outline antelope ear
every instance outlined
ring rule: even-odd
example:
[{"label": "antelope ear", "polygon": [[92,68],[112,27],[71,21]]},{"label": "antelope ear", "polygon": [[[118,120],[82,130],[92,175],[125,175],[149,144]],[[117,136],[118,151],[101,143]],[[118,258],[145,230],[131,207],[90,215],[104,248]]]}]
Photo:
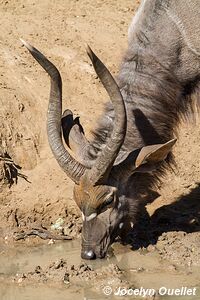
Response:
[{"label": "antelope ear", "polygon": [[84,157],[82,157],[83,149],[87,147],[89,143],[88,142],[84,134],[84,131],[82,125],[81,125],[78,117],[77,116],[74,120],[73,115],[73,113],[69,110],[65,110],[62,116],[61,122],[63,135],[65,141],[67,145],[72,151],[78,161],[82,163],[85,163]]},{"label": "antelope ear", "polygon": [[156,164],[162,161],[166,158],[168,154],[171,150],[177,139],[173,139],[164,144],[159,144],[146,146],[142,148],[141,149],[135,161],[135,172],[146,172],[151,171],[156,168]]},{"label": "antelope ear", "polygon": [[159,167],[161,161],[163,161],[167,156],[171,150],[177,139],[173,139],[163,144],[158,144],[146,146],[139,149],[137,149],[129,153],[127,157],[122,161],[118,164],[114,165],[112,169],[113,177],[116,178],[120,177],[121,182],[122,181],[126,181],[128,177],[132,174],[136,172],[144,173],[148,173],[151,172]]},{"label": "antelope ear", "polygon": [[73,113],[72,113],[69,109],[65,110],[62,116],[61,122],[63,134],[64,139],[67,145],[70,149],[74,150],[73,148],[77,149],[76,148],[81,145],[84,135],[83,127],[81,125],[78,117],[74,119],[73,117]]}]

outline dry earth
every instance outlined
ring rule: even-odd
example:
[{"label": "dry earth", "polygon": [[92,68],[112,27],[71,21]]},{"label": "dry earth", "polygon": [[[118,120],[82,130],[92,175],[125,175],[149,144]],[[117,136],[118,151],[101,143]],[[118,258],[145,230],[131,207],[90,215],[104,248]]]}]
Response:
[{"label": "dry earth", "polygon": [[[0,174],[0,233],[1,241],[10,245],[19,243],[13,240],[13,233],[26,231],[35,228],[48,228],[60,218],[65,222],[61,225],[65,233],[73,238],[80,236],[81,226],[80,214],[72,199],[72,183],[62,172],[55,161],[47,143],[46,126],[46,115],[48,102],[49,84],[49,79],[43,71],[20,43],[19,38],[25,39],[42,51],[56,64],[62,75],[63,80],[64,108],[69,108],[74,111],[76,115],[81,116],[81,122],[84,126],[87,137],[91,137],[90,130],[93,129],[107,97],[93,70],[85,51],[85,43],[89,44],[107,65],[115,76],[120,66],[120,60],[127,45],[127,29],[140,1],[124,0],[99,0],[95,1],[83,0],[54,1],[46,0],[41,1],[33,0],[0,0],[0,7],[0,81],[0,154],[7,152],[16,164],[23,168],[18,171],[27,176],[28,181],[21,177],[10,187],[3,179],[2,167]],[[155,201],[146,208],[152,218],[138,225],[137,231],[133,232],[134,241],[133,248],[147,247],[147,252],[157,251],[163,260],[168,259],[178,265],[189,266],[200,266],[200,200],[200,145],[199,140],[200,132],[199,119],[196,115],[196,122],[187,123],[184,119],[180,125],[178,142],[175,148],[175,155],[177,163],[177,168],[174,173],[169,173],[163,185],[159,190],[159,195]],[[39,271],[37,276],[33,272],[25,276],[29,281],[32,276],[37,279],[60,278],[55,271],[55,266],[49,265],[51,276],[47,270]],[[98,274],[83,265],[78,267],[83,271],[76,273],[98,278]],[[64,274],[72,272],[64,263],[64,267],[59,266],[56,270],[62,270],[61,275],[62,281]],[[30,237],[25,241],[24,245],[39,243],[39,238]],[[110,272],[118,278],[117,267],[112,267]]]}]

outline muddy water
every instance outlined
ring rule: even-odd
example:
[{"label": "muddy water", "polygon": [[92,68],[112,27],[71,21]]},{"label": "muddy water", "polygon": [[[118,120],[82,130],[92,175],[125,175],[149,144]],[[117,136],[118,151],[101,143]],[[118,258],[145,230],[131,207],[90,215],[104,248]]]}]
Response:
[{"label": "muddy water", "polygon": [[70,264],[76,264],[81,261],[80,256],[80,243],[77,241],[71,241],[68,243],[57,243],[50,245],[41,245],[33,247],[29,246],[29,247],[22,245],[17,246],[10,248],[5,245],[0,247],[0,272],[8,275],[12,275],[18,273],[18,272],[22,273],[27,272],[34,269],[38,265],[44,266],[55,260],[60,258],[64,258],[70,261]]},{"label": "muddy water", "polygon": [[69,289],[67,290],[63,288],[58,289],[60,288],[41,286],[35,286],[37,285],[29,286],[19,286],[12,284],[7,284],[3,283],[5,284],[0,284],[0,299],[3,300],[47,300],[45,299],[52,300],[59,300],[84,299],[84,295],[82,291],[76,290],[78,291],[72,291]]},{"label": "muddy water", "polygon": [[[113,289],[112,295],[106,297],[103,292],[98,292],[95,286],[92,288],[80,286],[59,284],[55,286],[51,283],[43,284],[39,283],[27,284],[20,284],[12,281],[10,278],[18,273],[25,273],[34,270],[36,266],[46,267],[53,261],[63,258],[70,264],[78,265],[81,261],[80,254],[80,241],[71,241],[67,242],[61,242],[51,245],[44,245],[28,247],[24,245],[19,245],[15,247],[9,247],[6,245],[0,246],[0,300],[38,300],[42,299],[55,300],[81,299],[88,300],[97,299],[101,300],[105,299],[144,299],[144,297],[123,296],[119,297],[113,296],[118,290],[118,286]],[[117,264],[124,272],[123,276],[128,282],[130,287],[139,288],[152,289],[159,290],[160,287],[172,288],[191,287],[196,287],[200,286],[200,279],[199,270],[177,267],[166,261],[161,261],[157,253],[149,253],[146,251],[132,251],[127,247],[116,244],[110,254],[110,257],[106,259],[93,261],[88,263],[96,270],[104,266],[111,264]],[[168,297],[160,297],[159,299],[167,299],[172,300],[176,299],[183,300],[200,300],[200,289],[197,289],[196,295],[179,297],[172,296]]]}]

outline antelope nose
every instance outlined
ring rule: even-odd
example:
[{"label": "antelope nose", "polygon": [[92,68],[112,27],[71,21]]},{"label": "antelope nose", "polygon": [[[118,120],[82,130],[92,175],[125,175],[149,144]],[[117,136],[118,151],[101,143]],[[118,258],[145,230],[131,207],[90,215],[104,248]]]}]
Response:
[{"label": "antelope nose", "polygon": [[88,252],[87,250],[83,252],[81,256],[82,256],[83,259],[91,260],[96,258],[96,256],[93,250],[89,250]]}]

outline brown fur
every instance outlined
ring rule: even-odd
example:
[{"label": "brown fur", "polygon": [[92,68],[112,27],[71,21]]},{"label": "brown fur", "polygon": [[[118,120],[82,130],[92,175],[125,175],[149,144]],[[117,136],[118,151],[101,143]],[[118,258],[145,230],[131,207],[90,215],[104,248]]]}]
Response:
[{"label": "brown fur", "polygon": [[[189,53],[188,45],[181,32],[169,17],[175,1],[161,0],[144,1],[145,12],[140,12],[140,17],[136,23],[131,25],[129,32],[129,46],[123,60],[117,80],[125,103],[127,115],[127,130],[125,139],[108,178],[104,184],[118,187],[118,202],[122,203],[123,215],[117,208],[117,203],[113,206],[118,212],[119,223],[115,220],[115,230],[111,229],[110,238],[107,245],[92,247],[84,240],[82,251],[93,248],[98,256],[102,256],[102,249],[107,247],[113,237],[120,233],[116,232],[117,224],[126,220],[134,222],[140,213],[141,208],[149,201],[148,196],[151,190],[161,183],[163,176],[168,168],[173,166],[174,160],[171,152],[164,161],[158,164],[155,169],[150,172],[133,172],[133,168],[128,167],[132,162],[133,166],[135,161],[129,161],[128,155],[147,145],[165,143],[177,135],[177,127],[182,117],[190,117],[193,113],[193,94],[197,91],[200,77],[200,62],[193,52]],[[86,159],[94,165],[96,158],[110,136],[113,128],[114,112],[112,105],[108,104],[102,117],[99,121],[98,126],[94,133],[94,140],[87,148]],[[94,225],[87,230],[88,225],[84,224],[83,238],[86,231],[88,237],[92,237],[94,243],[96,233],[102,230]],[[116,171],[115,166],[123,165]],[[178,0],[182,11],[182,3]],[[195,1],[195,5],[200,5]]]}]

